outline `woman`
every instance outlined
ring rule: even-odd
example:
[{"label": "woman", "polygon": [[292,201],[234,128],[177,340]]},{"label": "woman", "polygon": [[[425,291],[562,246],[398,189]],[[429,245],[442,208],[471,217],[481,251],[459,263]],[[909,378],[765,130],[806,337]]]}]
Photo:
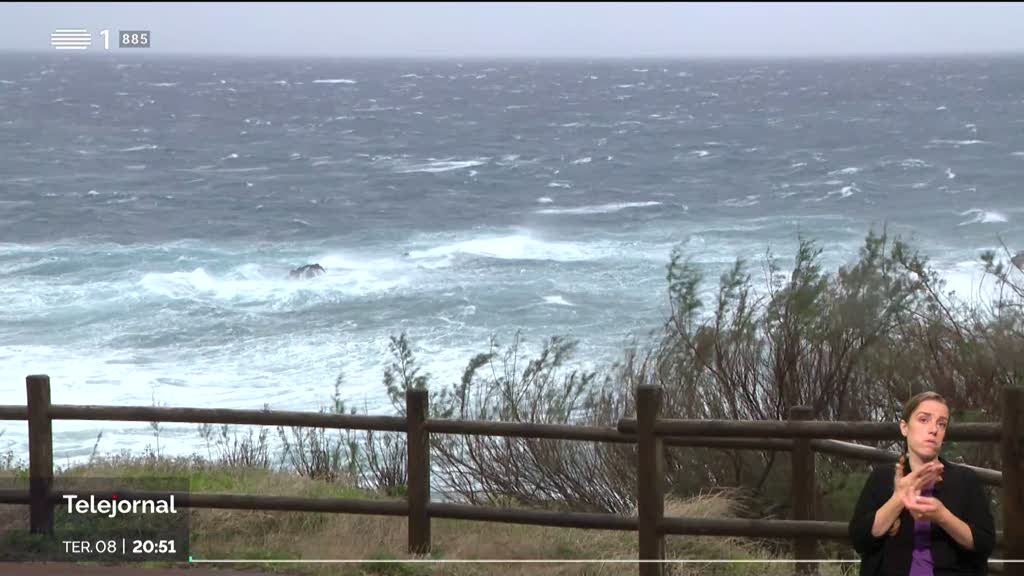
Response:
[{"label": "woman", "polygon": [[943,576],[955,574],[987,575],[987,561],[994,548],[995,528],[987,497],[977,476],[971,469],[951,463],[939,456],[949,419],[948,405],[942,396],[934,392],[924,392],[911,398],[905,405],[900,424],[901,433],[906,438],[907,452],[896,464],[895,473],[886,467],[875,468],[865,483],[849,525],[849,534],[854,547],[861,557],[860,576]]}]

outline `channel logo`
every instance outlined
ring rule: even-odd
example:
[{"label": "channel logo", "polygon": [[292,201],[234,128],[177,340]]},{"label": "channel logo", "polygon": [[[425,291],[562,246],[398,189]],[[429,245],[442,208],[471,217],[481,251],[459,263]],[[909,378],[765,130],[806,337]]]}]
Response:
[{"label": "channel logo", "polygon": [[61,50],[84,50],[90,48],[92,39],[91,35],[86,29],[56,29],[51,35],[51,46],[56,49]]}]

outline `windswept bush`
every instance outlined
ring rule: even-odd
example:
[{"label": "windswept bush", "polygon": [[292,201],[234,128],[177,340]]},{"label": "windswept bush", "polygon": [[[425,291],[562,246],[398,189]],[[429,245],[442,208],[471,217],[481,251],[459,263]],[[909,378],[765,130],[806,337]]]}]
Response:
[{"label": "windswept bush", "polygon": [[[884,232],[868,234],[856,260],[832,273],[822,269],[820,248],[811,240],[801,238],[788,273],[769,252],[756,275],[746,261],[738,260],[720,278],[712,299],[701,298],[704,276],[680,249],[673,251],[666,273],[669,317],[652,345],[630,347],[622,360],[596,372],[571,369],[575,342],[557,337],[548,340],[534,358],[525,358],[519,337],[503,350],[497,342],[470,360],[459,382],[444,385],[420,373],[406,335],[391,339],[393,362],[385,374],[385,386],[396,409],[403,414],[405,389],[430,387],[431,417],[610,426],[634,414],[634,389],[640,383],[664,387],[663,415],[671,418],[785,420],[792,406],[811,405],[815,419],[893,421],[905,399],[924,389],[935,389],[950,399],[954,421],[999,419],[1000,391],[1024,375],[1024,294],[1021,270],[990,253],[982,255],[983,268],[1001,289],[996,301],[971,301],[947,291],[943,281],[922,254]],[[446,435],[432,436],[434,486],[473,503],[561,507],[630,513],[635,501],[635,446],[597,443]],[[786,512],[789,465],[777,466],[778,453],[689,448],[668,450],[665,472],[671,491],[684,498],[715,487],[737,487],[764,501],[762,512]],[[375,474],[393,483],[404,477],[404,438],[366,449],[377,452]],[[947,453],[981,466],[998,467],[998,454],[994,445],[953,445]],[[827,457],[820,468],[826,490],[862,464]],[[879,442],[877,446],[898,449],[898,443]]]}]

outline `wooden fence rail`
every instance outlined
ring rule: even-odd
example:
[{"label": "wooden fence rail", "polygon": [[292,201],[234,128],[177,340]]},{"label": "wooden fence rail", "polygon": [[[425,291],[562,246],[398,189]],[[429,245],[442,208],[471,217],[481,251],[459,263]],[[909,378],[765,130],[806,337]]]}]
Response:
[{"label": "wooden fence rail", "polygon": [[[430,419],[427,390],[408,390],[405,417],[369,416],[258,410],[53,405],[50,401],[50,381],[47,375],[33,375],[26,378],[27,400],[26,406],[0,406],[0,420],[27,420],[29,449],[29,491],[0,490],[0,503],[30,505],[30,530],[35,533],[53,533],[53,510],[63,493],[53,488],[53,420],[100,420],[291,426],[402,432],[407,434],[407,498],[403,501],[277,497],[244,495],[175,493],[176,503],[182,507],[346,513],[407,517],[408,551],[423,555],[431,550],[431,518],[443,518],[575,528],[638,532],[638,568],[642,576],[662,576],[665,567],[665,535],[697,535],[793,539],[795,561],[816,560],[819,540],[847,541],[847,523],[816,520],[815,453],[821,453],[879,462],[893,462],[896,454],[836,439],[895,440],[902,437],[895,423],[814,421],[810,407],[792,407],[787,421],[672,420],[659,417],[663,393],[658,386],[637,386],[637,418],[620,420],[616,428],[508,422]],[[629,517],[608,514],[506,509],[430,501],[430,433],[637,444],[637,516]],[[673,518],[664,516],[664,456],[666,447],[697,447],[786,451],[792,453],[792,520],[764,520],[720,518]],[[1024,560],[1024,388],[1004,388],[1002,417],[999,423],[952,423],[945,436],[952,441],[998,442],[1001,448],[1003,471],[971,467],[985,484],[1000,487],[1004,530],[996,536],[1003,559]],[[1024,563],[1006,562],[1003,573],[1024,576]],[[812,562],[797,563],[797,574],[817,573],[817,566]],[[145,497],[146,492],[131,492],[119,497]]]}]

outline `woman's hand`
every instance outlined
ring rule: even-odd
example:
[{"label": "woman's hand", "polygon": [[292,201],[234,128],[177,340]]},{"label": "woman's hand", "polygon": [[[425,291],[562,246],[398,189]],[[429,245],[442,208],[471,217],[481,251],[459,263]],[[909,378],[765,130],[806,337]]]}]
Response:
[{"label": "woman's hand", "polygon": [[[938,459],[928,463],[908,474],[904,474],[905,456],[901,456],[895,465],[894,486],[894,495],[909,512],[917,518],[917,514],[930,516],[938,513],[934,504],[927,503],[923,505],[916,504],[922,500],[920,493],[926,487],[941,480],[943,465]],[[887,532],[890,536],[898,533],[900,522],[898,517]]]},{"label": "woman's hand", "polygon": [[904,458],[902,455],[896,466],[896,476],[894,482],[894,494],[906,503],[911,496],[919,496],[921,491],[932,484],[940,482],[944,466],[940,461],[934,460],[923,465],[909,474],[903,476],[903,468]]},{"label": "woman's hand", "polygon": [[937,498],[920,496],[918,495],[910,502],[905,502],[905,507],[916,520],[930,521],[936,523],[940,523],[946,519],[947,510],[943,502]]},{"label": "woman's hand", "polygon": [[[903,469],[904,456],[901,455],[895,465],[894,486],[894,495],[899,493],[899,487],[901,479],[904,477],[904,467]],[[898,533],[900,525],[900,518],[897,516],[887,533],[889,536],[894,536]]]}]

